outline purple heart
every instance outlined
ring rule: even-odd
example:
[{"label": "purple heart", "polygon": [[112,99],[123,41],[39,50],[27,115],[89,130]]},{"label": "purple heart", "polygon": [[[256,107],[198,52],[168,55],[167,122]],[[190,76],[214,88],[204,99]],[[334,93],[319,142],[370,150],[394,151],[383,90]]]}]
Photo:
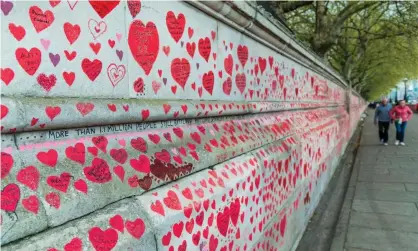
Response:
[{"label": "purple heart", "polygon": [[163,78],[163,82],[165,86],[166,85],[167,79],[168,78]]},{"label": "purple heart", "polygon": [[56,67],[59,62],[60,60],[60,55],[58,54],[49,53],[49,57],[51,61],[55,68],[55,65]]},{"label": "purple heart", "polygon": [[123,51],[121,50],[116,50],[116,53],[119,59],[122,61],[123,55]]},{"label": "purple heart", "polygon": [[1,1],[1,9],[3,12],[6,17],[12,9],[13,7],[13,3],[9,1]]},{"label": "purple heart", "polygon": [[184,43],[185,42],[181,41],[181,47],[183,47]]},{"label": "purple heart", "polygon": [[199,63],[196,63],[196,66],[198,70],[199,68]]}]

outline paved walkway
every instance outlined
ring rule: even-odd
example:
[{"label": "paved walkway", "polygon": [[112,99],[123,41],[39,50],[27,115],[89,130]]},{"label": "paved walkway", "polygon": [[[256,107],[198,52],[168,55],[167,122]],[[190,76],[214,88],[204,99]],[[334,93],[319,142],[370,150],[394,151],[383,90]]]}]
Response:
[{"label": "paved walkway", "polygon": [[334,237],[331,251],[418,251],[418,113],[408,124],[405,141],[407,146],[394,146],[395,130],[393,124],[390,129],[390,146],[379,145],[377,128],[373,124],[374,110],[367,110],[369,116],[366,120],[358,153],[343,207]]}]

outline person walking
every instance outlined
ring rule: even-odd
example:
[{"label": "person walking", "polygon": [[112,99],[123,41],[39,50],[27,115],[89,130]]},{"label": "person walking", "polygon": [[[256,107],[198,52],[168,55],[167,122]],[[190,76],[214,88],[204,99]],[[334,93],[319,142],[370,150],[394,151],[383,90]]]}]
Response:
[{"label": "person walking", "polygon": [[405,132],[407,124],[408,121],[412,118],[413,114],[412,110],[407,106],[405,100],[401,100],[397,106],[393,108],[390,112],[390,117],[395,121],[396,133],[396,140],[395,145],[399,145],[400,144],[404,146],[405,145],[404,140]]},{"label": "person walking", "polygon": [[386,145],[388,145],[388,140],[389,136],[388,133],[391,120],[390,114],[391,108],[392,110],[392,105],[387,102],[389,101],[385,98],[383,98],[381,104],[376,108],[375,113],[374,121],[375,125],[378,125],[380,143]]}]

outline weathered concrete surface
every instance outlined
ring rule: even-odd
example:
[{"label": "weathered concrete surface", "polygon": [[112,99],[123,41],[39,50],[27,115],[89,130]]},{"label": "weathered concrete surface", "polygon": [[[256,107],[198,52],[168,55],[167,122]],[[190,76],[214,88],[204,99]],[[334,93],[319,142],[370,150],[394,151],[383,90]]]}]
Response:
[{"label": "weathered concrete surface", "polygon": [[345,216],[340,218],[331,251],[354,250],[380,250],[384,251],[405,250],[418,250],[418,234],[417,227],[418,223],[417,190],[418,180],[416,176],[418,167],[414,158],[418,155],[418,118],[414,117],[408,124],[406,142],[408,146],[394,146],[394,129],[389,132],[391,146],[379,146],[376,128],[372,123],[370,116],[366,121],[364,129],[359,152],[350,182],[351,193],[347,193],[345,200],[350,209],[340,212]]},{"label": "weathered concrete surface", "polygon": [[[308,123],[316,129],[305,127],[300,131],[304,137],[299,139],[292,136],[254,151],[250,154],[237,157],[220,165],[209,171],[205,170],[191,175],[173,184],[168,184],[142,195],[133,200],[123,200],[123,204],[129,205],[130,219],[139,217],[149,220],[149,229],[161,250],[169,246],[178,247],[192,247],[193,240],[200,245],[230,245],[240,247],[261,247],[269,245],[283,248],[290,250],[306,224],[309,217],[321,195],[320,189],[324,189],[332,171],[329,167],[337,164],[336,158],[330,158],[339,148],[332,145],[338,141],[331,141],[327,148],[327,140],[315,136],[327,131],[336,132],[337,124],[329,124],[321,119],[315,125],[311,119]],[[65,232],[58,242],[54,242],[56,246],[62,246],[77,233],[84,234],[89,231],[84,223],[98,220],[113,214],[114,210],[121,210],[120,203],[109,207],[58,228],[66,229],[72,224],[80,231],[69,233]],[[39,249],[51,244],[56,237],[57,228],[53,228],[44,233],[23,241],[8,245],[6,250],[14,250],[27,246],[26,241]],[[312,153],[308,143],[315,139],[317,146],[324,145],[322,156]],[[266,225],[270,225],[279,230],[273,238],[272,230],[264,231]],[[205,233],[208,242],[201,242],[195,238]],[[302,158],[305,154],[311,158],[310,163],[304,162]],[[231,245],[227,240],[241,236]],[[112,226],[101,224],[100,229],[107,229]],[[135,244],[117,243],[116,247]],[[82,242],[94,246],[90,239],[88,243],[83,238]],[[141,244],[132,250],[143,250]],[[43,244],[44,236],[48,236],[48,241]],[[225,226],[222,219],[229,219]],[[327,126],[323,127],[316,126],[321,124]],[[203,219],[208,222],[203,224]],[[173,241],[168,244],[168,239]]]},{"label": "weathered concrete surface", "polygon": [[298,246],[297,249],[301,251],[308,250],[329,251],[332,241],[332,237],[336,227],[339,218],[344,217],[341,213],[341,211],[345,211],[350,205],[344,202],[344,195],[347,191],[347,188],[351,174],[352,168],[356,155],[361,132],[361,125],[360,125],[350,142],[332,178],[327,187],[323,196],[313,214]]},{"label": "weathered concrete surface", "polygon": [[101,250],[155,250],[156,245],[154,235],[146,216],[141,211],[136,199],[125,199],[117,203],[113,204],[98,212],[85,217],[85,218],[67,223],[61,226],[45,232],[43,232],[27,239],[2,247],[2,250],[13,251],[22,250]]},{"label": "weathered concrete surface", "polygon": [[[288,112],[275,115],[236,117],[236,120],[211,119],[212,124],[203,123],[209,121],[204,119],[193,121],[191,125],[184,123],[174,128],[161,129],[152,134],[147,131],[105,135],[96,132],[96,136],[63,141],[58,139],[53,142],[54,148],[47,150],[50,144],[46,139],[50,132],[40,132],[36,135],[31,134],[31,141],[36,147],[29,147],[23,141],[29,133],[23,133],[18,136],[17,145],[19,149],[13,157],[22,160],[22,163],[16,162],[10,172],[8,182],[3,182],[3,186],[10,184],[24,184],[22,188],[34,191],[45,211],[47,224],[40,224],[38,228],[24,234],[13,233],[14,229],[21,232],[21,228],[13,228],[9,234],[11,239],[4,238],[5,242],[36,232],[47,226],[57,226],[67,221],[84,215],[120,199],[135,195],[139,195],[145,191],[169,181],[175,180],[180,176],[209,167],[224,160],[232,158],[240,153],[244,153],[290,134],[297,133],[305,137],[306,142],[317,141],[316,148],[308,145],[304,146],[305,153],[299,149],[295,152],[299,160],[313,158],[320,163],[322,158],[329,157],[328,153],[339,141],[333,141],[330,137],[338,137],[338,124],[332,114],[338,114],[335,109],[321,109],[314,112]],[[183,168],[178,174],[172,174],[160,168],[166,168],[164,162],[173,160]],[[145,169],[135,163],[140,157],[147,161]],[[41,218],[37,218],[37,212],[32,210],[28,217],[37,219],[44,222]],[[22,209],[19,205],[17,212],[30,210],[24,204]],[[328,138],[317,138],[322,133],[330,134]],[[152,137],[157,137],[161,143],[154,142]],[[322,147],[322,153],[312,153]],[[326,120],[318,119],[323,116],[328,116]],[[151,124],[141,124],[144,128]],[[342,144],[344,138],[338,138]],[[45,212],[40,209],[40,216]],[[226,137],[225,133],[233,133]],[[337,152],[342,150],[337,146]],[[85,167],[79,169],[74,166]],[[308,165],[304,172],[308,172]],[[70,134],[74,131],[67,130]]]}]

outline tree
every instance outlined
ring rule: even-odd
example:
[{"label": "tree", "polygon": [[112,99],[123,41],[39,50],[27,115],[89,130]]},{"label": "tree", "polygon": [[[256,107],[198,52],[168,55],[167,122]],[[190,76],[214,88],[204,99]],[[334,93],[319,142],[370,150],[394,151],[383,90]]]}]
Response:
[{"label": "tree", "polygon": [[405,76],[411,78],[418,75],[418,68],[416,64],[418,60],[418,5],[413,2],[394,1],[386,2],[332,1],[282,1],[280,2],[265,2],[262,6],[267,6],[274,11],[273,15],[282,19],[294,31],[298,38],[308,44],[317,54],[321,56],[334,68],[339,72],[352,87],[365,95],[372,97],[379,95],[387,90]]}]

